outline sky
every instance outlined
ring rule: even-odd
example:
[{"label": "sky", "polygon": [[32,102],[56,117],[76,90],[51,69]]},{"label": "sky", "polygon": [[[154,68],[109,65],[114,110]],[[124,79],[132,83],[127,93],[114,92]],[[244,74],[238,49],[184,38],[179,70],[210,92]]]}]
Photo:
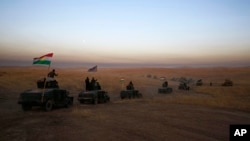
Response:
[{"label": "sky", "polygon": [[54,53],[52,64],[57,65],[62,65],[66,64],[86,66],[96,65],[107,66],[159,66],[163,67],[174,66],[250,66],[250,0],[118,0],[39,0],[0,0],[0,66],[9,65],[32,65],[33,58],[52,52]]}]

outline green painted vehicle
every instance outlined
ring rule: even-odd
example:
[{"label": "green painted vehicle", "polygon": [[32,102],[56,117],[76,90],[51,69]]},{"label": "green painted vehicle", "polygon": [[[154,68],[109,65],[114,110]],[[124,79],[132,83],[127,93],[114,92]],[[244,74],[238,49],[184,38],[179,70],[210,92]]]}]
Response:
[{"label": "green painted vehicle", "polygon": [[158,93],[163,94],[168,94],[173,92],[173,89],[169,87],[161,87],[163,88],[158,88]]},{"label": "green painted vehicle", "polygon": [[179,90],[190,90],[190,87],[186,84],[188,83],[180,83],[178,87]]},{"label": "green painted vehicle", "polygon": [[203,84],[202,79],[198,79],[200,80],[197,80],[196,85],[197,86],[202,86]]},{"label": "green painted vehicle", "polygon": [[110,98],[106,91],[100,90],[94,90],[90,91],[84,91],[80,92],[78,96],[78,100],[81,104],[88,103],[96,104],[101,103],[105,103],[110,101]]},{"label": "green painted vehicle", "polygon": [[68,106],[73,104],[73,97],[69,96],[69,92],[67,90],[61,89],[60,89],[58,84],[56,80],[47,80],[44,78],[45,79],[38,80],[37,83],[37,89],[33,89],[27,90],[21,93],[18,100],[18,104],[22,105],[22,109],[25,111],[33,109],[31,108],[37,106],[43,107],[42,108],[46,111],[51,111],[53,108],[58,107],[68,107]]},{"label": "green painted vehicle", "polygon": [[21,93],[18,100],[18,104],[20,104],[21,105],[23,110],[25,111],[30,110],[35,106],[39,106],[43,108],[46,111],[50,111],[55,107],[68,107],[68,106],[73,104],[73,97],[71,97],[69,96],[69,92],[66,90],[58,88],[48,88],[44,89],[35,89],[27,90]]},{"label": "green painted vehicle", "polygon": [[137,90],[122,90],[120,93],[121,100],[122,99],[124,99],[129,98],[127,99],[136,98],[141,98],[142,96],[142,94]]},{"label": "green painted vehicle", "polygon": [[229,79],[225,79],[225,82],[221,85],[224,86],[233,86],[233,81]]}]

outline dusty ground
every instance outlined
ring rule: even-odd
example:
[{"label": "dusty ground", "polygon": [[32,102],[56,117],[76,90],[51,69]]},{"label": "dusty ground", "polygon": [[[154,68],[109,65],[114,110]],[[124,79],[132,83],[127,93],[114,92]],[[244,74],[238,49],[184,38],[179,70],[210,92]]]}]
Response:
[{"label": "dusty ground", "polygon": [[[17,104],[17,99],[20,92],[27,89],[35,87],[34,82],[47,71],[43,68],[0,68],[0,110],[1,114],[0,119],[0,140],[7,141],[53,141],[58,140],[62,141],[95,140],[121,140],[125,141],[138,140],[182,140],[201,141],[212,140],[225,141],[229,140],[229,124],[250,124],[250,96],[249,92],[250,88],[250,68],[233,68],[229,69],[225,68],[209,69],[111,69],[100,70],[96,73],[87,73],[81,69],[57,69],[59,74],[58,79],[60,86],[69,90],[76,100],[78,92],[82,90],[83,80],[86,76],[95,77],[101,82],[103,89],[107,90],[111,97],[111,102],[106,104],[100,104],[96,105],[86,104],[82,105],[75,101],[73,106],[69,108],[55,109],[50,112],[45,112],[38,107],[27,112],[23,112],[20,105]],[[133,80],[135,87],[141,91],[143,95],[143,99],[124,100],[120,100],[119,93],[122,87],[119,78],[125,78],[126,82]],[[191,86],[191,92],[177,90],[178,83],[170,80],[171,78],[184,76],[196,80],[201,78],[205,81],[205,85],[201,87]],[[157,94],[157,89],[162,83],[158,78],[162,76],[167,77],[170,86],[174,88],[173,94],[163,95]],[[227,88],[219,86],[225,78],[229,78],[235,81],[235,86]],[[213,82],[214,86],[210,87],[208,82]],[[68,78],[69,74],[74,74]]]}]

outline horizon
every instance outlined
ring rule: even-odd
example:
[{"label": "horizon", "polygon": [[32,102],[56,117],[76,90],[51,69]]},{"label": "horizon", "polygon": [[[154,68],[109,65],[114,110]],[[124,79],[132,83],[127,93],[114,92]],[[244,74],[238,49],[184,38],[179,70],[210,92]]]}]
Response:
[{"label": "horizon", "polygon": [[[99,67],[97,68],[220,68],[220,67],[224,68],[229,68],[246,67],[250,67],[250,65],[246,63],[244,64],[238,64],[240,63],[233,64],[229,63],[229,64],[222,63],[224,64],[137,64],[131,63],[133,64],[125,63],[121,64],[115,63],[97,63],[95,64],[91,63],[71,62],[53,62],[52,60],[50,67],[51,68],[90,68],[96,65]],[[45,67],[45,68],[49,66],[47,65],[31,64],[34,62],[30,61],[21,61],[15,60],[17,61],[9,61],[0,63],[0,67]]]},{"label": "horizon", "polygon": [[133,0],[121,1],[109,0],[105,1],[97,0],[90,1],[86,0],[81,1],[77,0],[63,0],[59,2],[46,0],[37,2],[25,0],[21,1],[15,0],[10,1],[0,1],[0,66],[9,65],[29,65],[33,58],[41,56],[50,52],[55,53],[51,62],[58,66],[62,66],[82,65],[93,66],[97,64],[105,66],[171,66],[169,67],[182,66],[209,67],[216,66],[250,66],[250,8],[249,10],[250,1],[240,0],[203,0],[205,1],[193,0],[164,1],[158,0],[154,1],[148,0]]}]

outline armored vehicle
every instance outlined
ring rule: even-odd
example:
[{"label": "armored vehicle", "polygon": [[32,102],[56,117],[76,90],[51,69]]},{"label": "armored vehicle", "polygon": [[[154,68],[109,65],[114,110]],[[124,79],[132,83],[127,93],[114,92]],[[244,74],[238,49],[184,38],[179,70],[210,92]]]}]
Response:
[{"label": "armored vehicle", "polygon": [[141,98],[142,96],[141,92],[140,94],[138,90],[122,90],[120,93],[120,95],[121,99],[130,98],[128,99],[135,98]]},{"label": "armored vehicle", "polygon": [[158,88],[158,93],[160,93],[167,94],[172,93],[173,89],[169,87],[161,87],[163,88]]},{"label": "armored vehicle", "polygon": [[173,89],[169,87],[168,86],[168,81],[164,81],[166,82],[163,82],[162,87],[158,89],[158,93],[169,94],[167,93],[172,93]]},{"label": "armored vehicle", "polygon": [[202,79],[198,79],[200,80],[197,80],[196,85],[197,86],[202,86],[203,84]]},{"label": "armored vehicle", "polygon": [[44,89],[35,89],[27,90],[21,93],[18,100],[18,104],[21,104],[24,111],[31,110],[33,106],[39,106],[43,108],[47,111],[51,111],[53,107],[68,107],[68,106],[73,104],[73,97],[71,97],[69,96],[69,92],[63,89],[55,88],[48,88]]},{"label": "armored vehicle", "polygon": [[61,89],[60,89],[56,80],[46,80],[46,78],[42,79],[37,81],[37,89],[33,89],[27,90],[21,93],[18,100],[18,104],[21,104],[24,111],[31,110],[33,106],[39,106],[43,108],[47,111],[51,111],[53,107],[68,107],[68,106],[73,104],[73,97],[69,96],[69,92],[67,90]]},{"label": "armored vehicle", "polygon": [[231,80],[227,79],[226,79],[224,83],[223,82],[222,86],[233,86],[233,82]]},{"label": "armored vehicle", "polygon": [[189,85],[188,87],[186,83],[180,83],[178,87],[178,89],[183,90],[189,90],[190,89]]},{"label": "armored vehicle", "polygon": [[101,103],[105,103],[110,101],[110,98],[106,91],[100,90],[93,90],[91,91],[83,91],[79,93],[78,97],[78,101],[83,104],[84,103],[86,102],[96,104]]}]

